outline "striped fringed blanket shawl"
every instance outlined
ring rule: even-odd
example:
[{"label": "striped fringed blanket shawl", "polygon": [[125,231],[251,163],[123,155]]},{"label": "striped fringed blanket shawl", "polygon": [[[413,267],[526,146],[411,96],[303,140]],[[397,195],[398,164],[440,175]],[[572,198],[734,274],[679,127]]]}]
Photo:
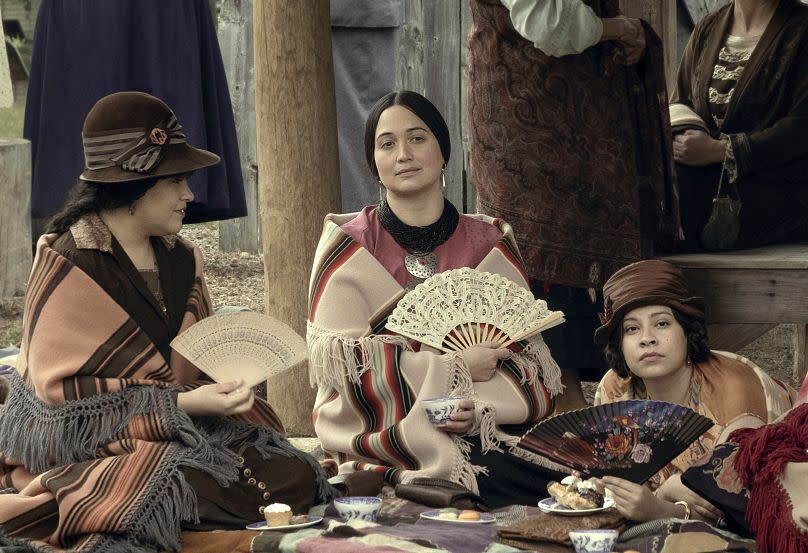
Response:
[{"label": "striped fringed blanket shawl", "polygon": [[[168,362],[133,320],[95,281],[50,247],[56,235],[47,235],[39,241],[26,299],[18,372],[12,377],[8,396],[0,412],[0,485],[17,489],[18,493],[0,495],[0,545],[21,545],[21,551],[132,552],[179,550],[180,522],[197,520],[196,495],[180,471],[184,466],[206,472],[224,487],[238,478],[238,455],[252,444],[267,458],[274,454],[305,457],[286,441],[280,422],[269,405],[259,399],[251,411],[235,418],[211,417],[192,419],[176,407],[176,392],[203,384],[201,372],[173,352]],[[197,249],[186,243],[195,253],[196,279],[188,298],[182,330],[210,313],[210,303],[201,270],[201,257]],[[321,479],[321,493],[325,493],[327,484]]]},{"label": "striped fringed blanket shawl", "polygon": [[[461,357],[455,354],[442,355],[384,330],[386,320],[405,290],[369,252],[340,229],[353,215],[328,216],[316,251],[310,285],[307,339],[309,351],[311,383],[319,388],[313,415],[316,432],[325,451],[340,461],[340,471],[378,470],[390,484],[425,476],[449,479],[477,491],[476,475],[482,469],[471,465],[467,459],[468,445],[461,437],[440,431],[429,423],[419,402],[430,398],[453,395],[472,397],[476,402],[476,422],[473,434],[479,433],[484,450],[500,450],[501,441],[512,441],[499,430],[498,425],[530,423],[546,416],[553,408],[551,397],[561,392],[560,371],[541,338],[531,341],[520,354],[514,355],[490,381],[473,383]],[[523,286],[529,286],[509,225],[484,216],[474,216],[498,226],[504,236],[476,268],[505,276]]]}]

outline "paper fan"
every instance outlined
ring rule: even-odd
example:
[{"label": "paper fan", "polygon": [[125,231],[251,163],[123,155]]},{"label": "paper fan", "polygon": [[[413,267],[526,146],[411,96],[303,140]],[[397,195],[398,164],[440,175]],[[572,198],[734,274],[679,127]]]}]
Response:
[{"label": "paper fan", "polygon": [[171,342],[171,347],[218,383],[243,378],[247,386],[253,386],[306,359],[307,355],[306,342],[291,327],[269,316],[247,311],[214,315],[201,320],[190,327]]},{"label": "paper fan", "polygon": [[[535,426],[521,438],[514,453],[518,456],[533,459],[536,464],[549,466],[545,461],[562,465],[590,476],[612,475],[637,483],[643,483],[674,459],[694,441],[716,423],[685,406],[665,402],[645,400],[627,400],[568,412],[545,419]],[[522,456],[519,450],[529,453]]]},{"label": "paper fan", "polygon": [[535,299],[530,291],[503,276],[468,268],[461,268],[438,273],[418,285],[401,299],[388,319],[386,327],[390,330],[445,352],[462,350],[485,341],[497,342],[503,347],[527,338],[563,322],[563,313],[559,311],[550,311],[545,301]]}]

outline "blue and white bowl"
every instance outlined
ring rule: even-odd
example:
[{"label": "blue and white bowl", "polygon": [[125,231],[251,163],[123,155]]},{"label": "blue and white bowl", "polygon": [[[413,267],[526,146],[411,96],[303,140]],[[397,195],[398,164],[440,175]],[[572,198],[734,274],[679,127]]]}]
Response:
[{"label": "blue and white bowl", "polygon": [[423,401],[422,404],[429,420],[433,425],[442,426],[446,425],[450,420],[451,415],[460,408],[460,403],[463,397],[442,397]]},{"label": "blue and white bowl", "polygon": [[590,529],[586,530],[577,530],[569,532],[569,536],[571,540],[576,553],[610,553],[619,534],[618,530],[608,529]]},{"label": "blue and white bowl", "polygon": [[344,519],[357,519],[365,521],[374,522],[377,520],[382,504],[382,499],[371,496],[347,496],[334,499],[333,503],[340,517]]}]

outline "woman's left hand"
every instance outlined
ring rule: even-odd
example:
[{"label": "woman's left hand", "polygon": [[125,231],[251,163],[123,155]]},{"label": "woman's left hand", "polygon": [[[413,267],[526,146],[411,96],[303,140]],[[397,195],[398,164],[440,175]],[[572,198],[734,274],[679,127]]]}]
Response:
[{"label": "woman's left hand", "polygon": [[451,420],[446,425],[439,427],[442,431],[464,434],[470,431],[474,423],[474,418],[475,406],[473,400],[469,399],[463,399],[460,403],[460,408],[450,416]]},{"label": "woman's left hand", "polygon": [[669,507],[676,507],[655,496],[648,487],[622,479],[610,476],[606,476],[601,479],[594,479],[597,484],[602,484],[612,492],[615,503],[615,508],[625,517],[631,520],[642,522],[670,516],[675,516]]},{"label": "woman's left hand", "polygon": [[684,132],[676,135],[673,140],[673,152],[675,161],[684,165],[693,166],[703,166],[716,163],[721,163],[725,157],[726,145],[725,141],[713,139],[706,131],[689,129]]}]

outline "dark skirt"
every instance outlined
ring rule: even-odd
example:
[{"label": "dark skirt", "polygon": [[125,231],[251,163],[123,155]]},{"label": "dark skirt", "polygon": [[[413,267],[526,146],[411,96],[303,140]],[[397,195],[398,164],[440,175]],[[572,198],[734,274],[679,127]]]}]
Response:
[{"label": "dark skirt", "polygon": [[[777,243],[792,243],[808,241],[808,192],[804,186],[796,183],[774,182],[752,175],[737,179],[732,191],[741,199],[742,205],[739,216],[740,230],[737,243],[732,249],[742,249]],[[701,232],[709,219],[722,168],[717,164],[704,167],[693,167],[676,164],[679,187],[682,226],[685,237],[677,251],[686,252],[698,252],[704,249],[700,241]],[[727,191],[727,181],[725,176],[722,191]]]},{"label": "dark skirt", "polygon": [[532,291],[535,297],[546,301],[550,309],[564,311],[565,323],[543,332],[542,336],[556,361],[562,369],[577,369],[582,380],[599,381],[606,372],[606,364],[602,348],[594,343],[594,331],[600,325],[598,315],[603,305],[602,291],[598,290],[594,303],[587,289],[556,284],[549,285],[549,290],[545,291],[544,283],[532,282]]},{"label": "dark skirt", "polygon": [[36,25],[25,118],[24,135],[32,142],[33,178],[31,205],[33,217],[47,217],[59,208],[84,166],[81,131],[85,115],[98,99],[110,93],[127,90],[145,91],[165,101],[174,111],[190,143],[218,154],[223,160],[217,166],[195,173],[188,181],[196,199],[189,208],[186,223],[245,216],[246,207],[235,127],[227,83],[208,0],[184,0],[180,2],[160,0],[42,0]]}]

